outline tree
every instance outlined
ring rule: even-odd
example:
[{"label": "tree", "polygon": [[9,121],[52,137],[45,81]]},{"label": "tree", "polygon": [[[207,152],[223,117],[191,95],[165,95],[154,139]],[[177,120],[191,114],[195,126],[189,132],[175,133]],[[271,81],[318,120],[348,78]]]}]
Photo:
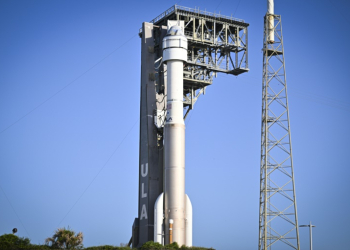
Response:
[{"label": "tree", "polygon": [[55,231],[55,232],[53,236],[46,239],[45,243],[53,248],[68,249],[82,249],[83,247],[83,243],[82,245],[83,239],[83,234],[84,233],[80,232],[77,234],[72,230],[64,228],[60,228]]},{"label": "tree", "polygon": [[44,245],[39,245],[31,244],[29,238],[19,237],[13,234],[5,234],[0,236],[0,249],[3,250],[48,250],[52,249],[48,246]]},{"label": "tree", "polygon": [[0,249],[15,249],[19,247],[26,246],[30,245],[30,240],[27,238],[21,238],[13,234],[5,234],[0,236]]}]

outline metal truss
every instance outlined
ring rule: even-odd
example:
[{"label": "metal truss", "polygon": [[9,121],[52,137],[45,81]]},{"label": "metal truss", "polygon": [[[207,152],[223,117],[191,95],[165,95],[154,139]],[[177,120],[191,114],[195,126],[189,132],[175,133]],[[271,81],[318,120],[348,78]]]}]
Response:
[{"label": "metal truss", "polygon": [[184,103],[183,101],[184,107],[188,107],[184,116],[184,118],[185,120],[190,110],[192,110],[194,105],[198,98],[201,94],[205,94],[205,91],[206,87],[202,87],[204,88],[196,89],[192,88],[185,90],[184,99]]},{"label": "metal truss", "polygon": [[[237,75],[249,71],[248,66],[248,32],[247,28],[249,24],[245,23],[244,20],[218,14],[176,5],[174,5],[154,19],[150,22],[159,27],[167,25],[167,20],[183,20],[185,24],[184,32],[188,40],[188,60],[184,67],[184,107],[186,107],[184,119],[188,113],[192,109],[200,94],[204,94],[207,86],[212,84],[213,78],[217,76],[217,73],[223,73]],[[161,43],[159,34],[155,34],[155,46],[154,50],[157,54],[159,59],[161,56]],[[157,71],[161,71],[165,72],[167,70],[161,67]],[[165,90],[160,86],[159,90]]]},{"label": "metal truss", "polygon": [[[260,198],[259,221],[259,250],[282,249],[295,249],[299,250],[299,240],[297,210],[292,156],[291,133],[290,128],[285,67],[282,32],[281,17],[277,15],[266,14],[264,25],[263,65],[262,98],[262,117],[261,152],[260,179]],[[270,38],[269,25],[269,21],[274,21],[274,37]]]}]

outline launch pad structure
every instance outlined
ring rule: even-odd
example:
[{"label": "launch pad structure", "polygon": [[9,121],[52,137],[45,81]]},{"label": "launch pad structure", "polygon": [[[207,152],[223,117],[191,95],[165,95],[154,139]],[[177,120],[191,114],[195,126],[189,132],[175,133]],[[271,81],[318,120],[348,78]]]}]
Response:
[{"label": "launch pad structure", "polygon": [[[249,71],[248,66],[248,29],[249,24],[240,19],[181,6],[174,5],[151,21],[143,23],[139,33],[141,40],[141,86],[139,164],[139,184],[138,217],[133,222],[131,243],[134,249],[149,241],[155,241],[156,237],[167,238],[168,234],[165,229],[161,232],[155,231],[157,220],[155,216],[155,204],[158,198],[164,191],[164,129],[167,107],[167,66],[163,61],[163,39],[167,34],[168,29],[167,25],[169,20],[180,21],[184,23],[183,33],[187,39],[187,61],[183,65],[183,119],[185,120],[188,114],[201,94],[205,93],[205,88],[213,83],[213,79],[219,73],[231,74],[236,76]],[[193,223],[188,221],[185,223]]]},{"label": "launch pad structure", "polygon": [[[249,24],[240,19],[190,8],[174,5],[150,22],[144,22],[139,32],[141,40],[141,87],[140,120],[138,217],[134,221],[132,229],[132,237],[129,243],[134,248],[139,247],[147,241],[154,241],[163,244],[171,243],[173,239],[182,245],[192,246],[192,207],[189,198],[185,193],[185,167],[184,163],[185,151],[184,121],[200,95],[205,93],[206,88],[213,83],[213,79],[219,72],[237,76],[248,71],[248,29]],[[264,20],[261,143],[260,182],[259,223],[259,250],[284,249],[300,249],[296,200],[287,91],[281,17],[274,14],[274,0],[267,0],[268,8]],[[170,196],[179,201],[180,206],[169,205]],[[181,128],[181,132],[173,128]]]}]

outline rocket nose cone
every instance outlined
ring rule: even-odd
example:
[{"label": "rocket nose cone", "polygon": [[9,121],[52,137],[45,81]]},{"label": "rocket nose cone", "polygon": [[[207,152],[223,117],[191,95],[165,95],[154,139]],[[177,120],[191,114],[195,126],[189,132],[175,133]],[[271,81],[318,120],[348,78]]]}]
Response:
[{"label": "rocket nose cone", "polygon": [[184,36],[184,35],[180,26],[172,26],[168,31],[166,35],[167,36]]}]

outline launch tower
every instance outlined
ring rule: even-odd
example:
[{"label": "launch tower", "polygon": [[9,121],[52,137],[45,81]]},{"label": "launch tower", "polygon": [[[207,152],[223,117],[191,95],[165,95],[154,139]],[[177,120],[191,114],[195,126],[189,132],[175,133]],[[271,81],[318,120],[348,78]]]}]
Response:
[{"label": "launch tower", "polygon": [[[200,95],[205,93],[205,88],[213,83],[213,79],[219,72],[234,75],[238,75],[248,71],[248,28],[249,24],[240,19],[190,8],[174,5],[154,19],[149,22],[144,22],[139,32],[141,40],[141,87],[140,120],[139,179],[139,194],[138,217],[134,220],[131,244],[135,248],[148,241],[157,241],[162,243],[169,237],[167,230],[158,231],[158,220],[164,220],[162,216],[155,215],[166,201],[161,195],[164,191],[164,163],[166,154],[164,148],[164,134],[166,121],[168,90],[169,69],[163,54],[163,40],[168,32],[168,21],[181,21],[183,25],[183,33],[187,41],[187,51],[182,70],[183,91],[183,119],[184,121]],[[167,220],[163,225],[169,226]]]},{"label": "launch tower", "polygon": [[260,198],[259,221],[259,250],[282,249],[299,249],[299,240],[296,198],[294,180],[291,138],[288,103],[282,30],[281,16],[274,14],[273,0],[268,0],[268,11],[264,18],[263,60],[262,103],[261,163],[260,168]]}]

